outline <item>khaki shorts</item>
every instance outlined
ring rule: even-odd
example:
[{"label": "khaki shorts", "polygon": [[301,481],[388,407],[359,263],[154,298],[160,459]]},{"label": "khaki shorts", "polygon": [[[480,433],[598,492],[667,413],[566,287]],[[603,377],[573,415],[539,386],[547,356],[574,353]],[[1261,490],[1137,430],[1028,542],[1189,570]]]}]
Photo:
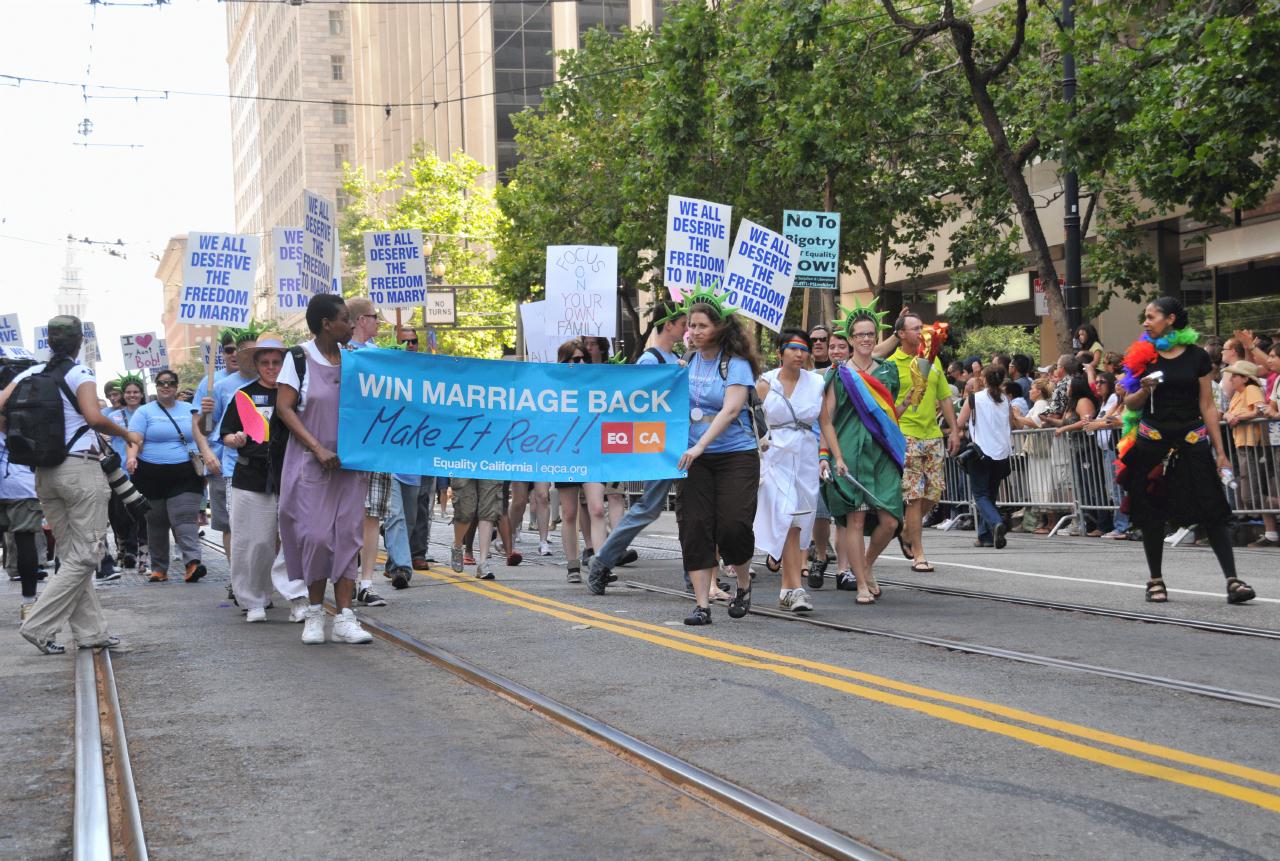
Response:
[{"label": "khaki shorts", "polygon": [[936,502],[940,500],[945,488],[944,471],[945,453],[944,440],[940,438],[923,440],[907,437],[905,466],[902,478],[903,500],[907,503],[922,499]]},{"label": "khaki shorts", "polygon": [[453,492],[453,524],[481,521],[496,522],[502,513],[502,493],[503,485],[502,481],[462,478],[453,478],[450,485]]},{"label": "khaki shorts", "polygon": [[9,532],[41,532],[43,517],[39,499],[27,498],[14,500],[0,500],[0,529]]}]

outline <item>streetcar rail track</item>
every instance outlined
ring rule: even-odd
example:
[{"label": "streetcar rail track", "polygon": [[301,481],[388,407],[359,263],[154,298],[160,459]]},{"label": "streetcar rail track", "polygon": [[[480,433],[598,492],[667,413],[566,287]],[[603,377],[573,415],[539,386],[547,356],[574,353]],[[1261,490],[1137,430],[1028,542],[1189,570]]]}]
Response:
[{"label": "streetcar rail track", "polygon": [[[1226,689],[1204,684],[1105,667],[1062,659],[988,646],[858,625],[852,625],[753,606],[749,613],[791,622],[798,622],[843,632],[883,637],[958,652],[1096,675],[1241,704],[1280,710],[1280,699],[1256,693]],[[687,601],[692,596],[683,591],[629,580],[619,582],[629,588],[677,597]]]}]

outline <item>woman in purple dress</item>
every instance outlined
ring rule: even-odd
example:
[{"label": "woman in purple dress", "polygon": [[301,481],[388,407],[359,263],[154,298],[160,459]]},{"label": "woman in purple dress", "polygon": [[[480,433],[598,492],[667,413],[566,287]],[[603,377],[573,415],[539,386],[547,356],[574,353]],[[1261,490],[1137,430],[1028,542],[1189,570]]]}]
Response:
[{"label": "woman in purple dress", "polygon": [[308,302],[305,321],[315,338],[291,350],[278,377],[277,413],[291,434],[286,449],[281,480],[279,529],[289,579],[306,581],[310,598],[301,641],[311,645],[325,642],[323,601],[327,583],[332,580],[337,611],[331,635],[334,642],[367,643],[373,638],[360,625],[351,607],[358,571],[357,556],[361,549],[367,473],[344,470],[336,453],[343,346],[350,340],[353,328],[343,297],[333,294],[318,294]]}]

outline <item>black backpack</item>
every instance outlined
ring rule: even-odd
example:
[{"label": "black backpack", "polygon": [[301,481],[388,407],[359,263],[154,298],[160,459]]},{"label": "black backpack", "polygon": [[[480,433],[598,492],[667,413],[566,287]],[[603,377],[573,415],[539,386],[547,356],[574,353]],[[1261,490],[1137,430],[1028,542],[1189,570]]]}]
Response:
[{"label": "black backpack", "polygon": [[[762,402],[759,397],[756,387],[752,385],[748,387],[747,408],[749,412],[751,428],[758,442],[767,435],[769,429]],[[722,379],[727,381],[730,357],[722,353],[719,362],[719,373]]]},{"label": "black backpack", "polygon": [[62,357],[46,365],[42,371],[30,375],[18,382],[3,408],[7,425],[7,444],[11,463],[34,467],[49,467],[61,464],[73,444],[88,430],[87,426],[80,428],[69,442],[65,440],[64,394],[76,411],[80,411],[76,395],[66,383],[65,376],[75,364],[70,358]]}]

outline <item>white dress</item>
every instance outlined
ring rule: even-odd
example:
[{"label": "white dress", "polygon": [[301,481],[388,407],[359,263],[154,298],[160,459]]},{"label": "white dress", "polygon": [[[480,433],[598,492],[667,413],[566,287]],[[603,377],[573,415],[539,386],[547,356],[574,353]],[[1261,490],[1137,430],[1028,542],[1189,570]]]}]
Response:
[{"label": "white dress", "polygon": [[808,547],[815,518],[819,485],[818,436],[815,431],[824,393],[823,377],[803,369],[789,399],[783,395],[783,385],[778,381],[779,368],[760,377],[771,387],[762,405],[770,428],[770,444],[761,457],[761,476],[754,528],[756,546],[779,560],[790,528],[800,527],[800,547]]}]

